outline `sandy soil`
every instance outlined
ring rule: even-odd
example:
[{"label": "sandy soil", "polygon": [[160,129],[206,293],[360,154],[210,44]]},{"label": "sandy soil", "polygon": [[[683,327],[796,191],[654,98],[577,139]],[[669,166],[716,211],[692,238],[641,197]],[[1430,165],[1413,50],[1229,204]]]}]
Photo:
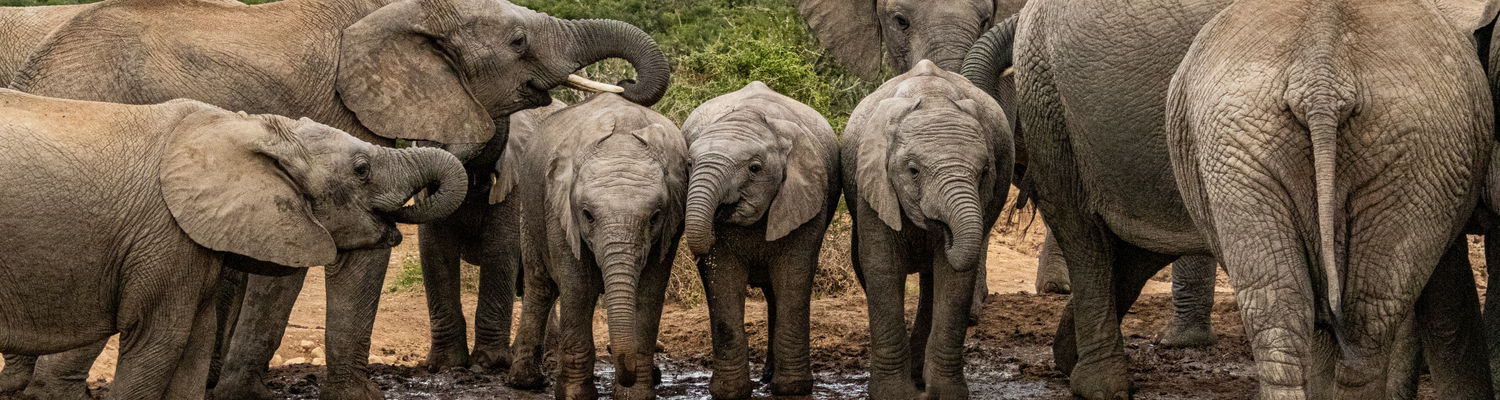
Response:
[{"label": "sandy soil", "polygon": [[[1035,250],[1041,236],[1036,232],[1003,232],[1003,227],[989,248],[988,279],[992,293],[979,326],[970,330],[966,348],[968,382],[978,399],[1068,398],[1066,378],[1053,367],[1050,347],[1057,318],[1068,296],[1034,294]],[[1171,316],[1170,285],[1165,277],[1152,281],[1122,325],[1139,398],[1158,399],[1245,398],[1254,394],[1254,376],[1249,349],[1231,292],[1221,272],[1213,320],[1220,342],[1205,349],[1166,349],[1151,343]],[[482,398],[535,399],[550,398],[550,393],[516,392],[503,386],[503,371],[455,370],[430,375],[421,365],[428,347],[428,323],[423,292],[386,293],[381,302],[370,357],[377,381],[390,398]],[[814,398],[863,398],[868,341],[866,309],[862,295],[817,299],[812,306],[812,349],[818,384]],[[315,398],[323,360],[324,300],[322,269],[311,271],[273,365],[272,388],[289,399]],[[711,346],[706,308],[669,305],[664,313],[661,340],[665,352],[659,359],[664,371],[662,398],[707,398]],[[765,357],[765,303],[753,300],[747,310],[753,361]],[[113,342],[96,364],[90,379],[97,395],[105,392],[114,367],[116,346]],[[417,258],[415,228],[403,227],[407,239],[394,252],[387,280],[395,279],[403,263]],[[597,373],[602,391],[610,388],[609,356],[601,352]],[[597,345],[603,350],[603,314],[596,315]],[[465,295],[465,309],[472,318],[474,295]],[[912,315],[915,296],[908,296],[908,316]]]}]

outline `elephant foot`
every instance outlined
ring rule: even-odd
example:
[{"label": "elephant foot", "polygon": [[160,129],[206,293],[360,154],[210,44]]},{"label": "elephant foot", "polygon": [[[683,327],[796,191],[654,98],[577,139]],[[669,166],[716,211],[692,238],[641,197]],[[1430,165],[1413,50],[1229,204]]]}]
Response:
[{"label": "elephant foot", "polygon": [[958,382],[931,382],[925,385],[925,390],[921,397],[923,399],[940,399],[944,400],[957,399],[969,399],[969,390],[964,382]]},{"label": "elephant foot", "polygon": [[579,384],[559,384],[555,389],[554,398],[561,400],[566,399],[589,400],[598,398],[598,391],[592,381]]},{"label": "elephant foot", "polygon": [[811,375],[794,377],[788,376],[780,376],[774,377],[771,381],[771,391],[774,396],[810,396],[813,389],[813,381]]},{"label": "elephant foot", "polygon": [[900,375],[878,378],[872,377],[869,386],[868,393],[871,399],[880,400],[907,400],[917,398],[920,393],[913,382]]},{"label": "elephant foot", "polygon": [[22,395],[37,399],[55,400],[88,400],[93,399],[85,383],[74,383],[70,382],[66,384],[55,383],[42,386],[34,385],[28,386],[24,391]]},{"label": "elephant foot", "polygon": [[211,398],[218,399],[270,400],[277,398],[264,383],[259,375],[251,376],[231,373],[221,376],[213,388]]},{"label": "elephant foot", "polygon": [[1131,399],[1131,385],[1127,362],[1122,354],[1100,362],[1076,365],[1070,377],[1070,386],[1074,395],[1088,400],[1104,400]]},{"label": "elephant foot", "polygon": [[469,354],[465,346],[441,346],[434,344],[430,350],[427,359],[427,365],[429,372],[438,372],[452,368],[467,368],[470,364]]},{"label": "elephant foot", "polygon": [[1070,294],[1071,292],[1070,284],[1066,281],[1039,281],[1036,285],[1036,289],[1039,294]]},{"label": "elephant foot", "polygon": [[718,399],[745,399],[750,397],[753,388],[749,378],[745,376],[744,371],[732,372],[734,371],[715,371],[710,380],[709,391],[713,398]]},{"label": "elephant foot", "polygon": [[619,400],[650,400],[656,398],[656,392],[653,385],[646,385],[638,382],[635,386],[625,387],[621,386],[617,383],[614,385],[612,399]]},{"label": "elephant foot", "polygon": [[1171,348],[1207,347],[1216,343],[1218,337],[1212,330],[1211,324],[1205,321],[1199,323],[1187,322],[1174,318],[1156,338],[1155,343],[1164,347]]},{"label": "elephant foot", "polygon": [[546,384],[546,380],[541,370],[540,364],[535,358],[527,357],[523,357],[515,360],[510,369],[510,376],[506,385],[516,389],[536,391],[545,388]]},{"label": "elephant foot", "polygon": [[360,400],[383,399],[383,394],[378,385],[373,382],[365,375],[343,377],[336,380],[331,378],[328,382],[323,383],[320,388],[320,399],[327,400]]},{"label": "elephant foot", "polygon": [[470,356],[470,360],[474,364],[482,367],[489,371],[497,371],[509,368],[512,361],[512,354],[508,346],[480,346],[476,345],[475,349]]}]

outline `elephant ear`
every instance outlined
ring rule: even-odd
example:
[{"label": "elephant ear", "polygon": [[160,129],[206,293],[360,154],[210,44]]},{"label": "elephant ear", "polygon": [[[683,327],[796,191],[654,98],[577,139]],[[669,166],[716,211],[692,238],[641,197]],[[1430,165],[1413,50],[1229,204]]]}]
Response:
[{"label": "elephant ear", "polygon": [[420,0],[402,0],[374,11],[344,30],[341,42],[336,88],[345,106],[355,113],[360,123],[381,137],[431,141],[449,144],[487,142],[494,132],[492,118],[470,91],[464,79],[447,60],[440,45],[453,23],[429,15],[434,11],[421,6]]},{"label": "elephant ear", "polygon": [[316,220],[295,178],[306,175],[306,161],[299,158],[306,152],[287,129],[288,119],[272,116],[251,116],[214,109],[205,109],[186,116],[175,128],[159,176],[162,193],[170,211],[179,226],[192,240],[209,249],[238,254],[258,260],[293,267],[309,267],[333,263],[337,250],[330,233]]},{"label": "elephant ear", "polygon": [[1469,34],[1481,28],[1494,22],[1497,13],[1500,9],[1500,0],[1426,0],[1427,4],[1446,19],[1457,29],[1462,33]]},{"label": "elephant ear", "polygon": [[859,131],[858,156],[855,178],[860,196],[874,209],[881,220],[894,230],[902,230],[902,216],[899,203],[889,176],[888,159],[892,143],[895,138],[895,127],[904,116],[919,105],[919,99],[898,97],[882,100],[869,117],[851,123],[847,130]]},{"label": "elephant ear", "polygon": [[540,131],[542,121],[555,112],[566,107],[566,103],[554,99],[551,105],[541,108],[525,110],[512,114],[509,118],[509,129],[504,151],[496,164],[495,170],[492,174],[492,184],[488,200],[488,204],[497,204],[503,202],[513,190],[519,179],[519,158],[527,147],[527,143]]},{"label": "elephant ear", "polygon": [[547,177],[548,179],[546,197],[548,213],[547,219],[560,227],[571,250],[575,261],[581,258],[581,245],[577,227],[578,212],[572,199],[577,173],[575,161],[577,157],[573,154],[560,154],[551,159]]},{"label": "elephant ear", "polygon": [[878,80],[881,72],[883,49],[882,30],[876,15],[876,0],[799,0],[798,10],[823,48],[839,62],[856,74],[867,80]]},{"label": "elephant ear", "polygon": [[828,173],[824,155],[825,151],[815,139],[812,133],[801,125],[785,119],[767,117],[766,121],[777,135],[778,140],[788,144],[784,179],[769,211],[765,240],[770,241],[778,240],[817,215],[825,208]]}]

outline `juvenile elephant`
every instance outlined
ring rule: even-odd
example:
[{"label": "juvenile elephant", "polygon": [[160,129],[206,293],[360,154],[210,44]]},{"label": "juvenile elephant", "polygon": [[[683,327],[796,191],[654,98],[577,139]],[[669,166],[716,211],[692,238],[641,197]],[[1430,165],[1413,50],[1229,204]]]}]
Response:
[{"label": "juvenile elephant", "polygon": [[[1330,394],[1343,398],[1392,398],[1387,386],[1388,364],[1397,338],[1410,333],[1398,327],[1412,314],[1441,260],[1467,257],[1466,241],[1461,235],[1480,195],[1492,150],[1494,118],[1488,83],[1474,48],[1473,31],[1492,23],[1500,1],[1368,0],[1352,3],[1299,0],[1238,0],[1203,27],[1175,74],[1167,98],[1166,138],[1177,182],[1189,212],[1223,262],[1235,287],[1254,351],[1262,398],[1301,398]],[[1466,379],[1440,388],[1442,398],[1493,398],[1483,342],[1469,339],[1455,344],[1468,347],[1449,354],[1430,346],[1427,359],[1436,377],[1444,371]],[[1471,307],[1452,319],[1478,321],[1478,307]],[[1459,326],[1479,339],[1479,325]],[[1466,267],[1460,279],[1473,281]],[[1418,324],[1432,326],[1417,312]]]},{"label": "juvenile elephant", "polygon": [[558,399],[593,399],[598,395],[594,382],[593,314],[601,292],[609,323],[610,349],[614,359],[615,381],[613,396],[620,399],[654,398],[656,338],[666,284],[681,233],[688,163],[685,140],[672,122],[660,114],[613,94],[602,94],[553,114],[542,123],[540,133],[518,153],[519,178],[513,194],[521,201],[526,289],[509,384],[526,389],[540,389],[546,382],[540,370],[544,329],[549,308],[560,299],[560,333],[554,393]]},{"label": "juvenile elephant", "polygon": [[[465,165],[473,189],[463,203],[454,213],[439,221],[420,225],[422,269],[432,333],[432,345],[426,361],[433,372],[450,367],[465,367],[473,363],[488,369],[508,368],[511,360],[510,338],[518,272],[521,268],[520,201],[504,201],[515,186],[519,168],[515,161],[524,145],[538,135],[541,121],[567,105],[555,100],[550,106],[516,112],[509,117],[507,141],[492,141]],[[475,334],[473,354],[468,351],[467,324],[461,306],[460,259],[480,267],[480,285],[474,325]],[[483,170],[473,167],[486,162],[490,165]]]},{"label": "juvenile elephant", "polygon": [[[868,393],[874,398],[909,399],[918,396],[917,387],[925,382],[926,395],[942,398],[968,398],[968,391],[963,372],[963,345],[976,270],[985,264],[987,238],[1007,195],[1011,175],[1012,143],[1007,118],[997,103],[958,74],[940,70],[933,62],[922,60],[914,69],[885,83],[856,107],[841,142],[843,184],[855,227],[852,238],[856,269],[867,295],[871,330],[871,373]],[[907,333],[904,318],[905,278],[910,273],[920,273],[921,297],[913,332]]]},{"label": "juvenile elephant", "polygon": [[[153,103],[182,96],[233,109],[315,119],[376,145],[391,146],[399,138],[447,143],[460,159],[472,159],[486,142],[505,143],[494,123],[518,110],[550,104],[548,90],[566,82],[605,88],[569,75],[580,68],[609,57],[622,57],[638,69],[635,83],[624,83],[622,96],[648,105],[665,93],[670,67],[648,34],[617,20],[561,20],[500,0],[290,0],[254,6],[214,1],[110,0],[88,6],[53,34],[11,83],[15,89],[48,96],[128,103]],[[344,253],[328,271],[327,374],[320,382],[324,398],[379,398],[379,388],[368,379],[367,363],[370,335],[389,256],[388,248]],[[300,271],[285,277],[248,277],[243,308],[235,306],[222,372],[214,390],[218,398],[271,398],[261,379],[280,341],[305,273]]]},{"label": "juvenile elephant", "polygon": [[809,355],[809,310],[813,280],[824,235],[840,196],[837,138],[828,122],[811,107],[778,93],[758,80],[737,91],[710,100],[695,110],[683,124],[692,166],[686,201],[685,241],[696,255],[710,310],[715,356],[710,392],[716,398],[749,398],[751,391],[747,361],[748,344],[745,336],[744,303],[747,284],[763,289],[768,305],[769,346],[762,381],[770,384],[773,395],[811,395],[813,383]]},{"label": "juvenile elephant", "polygon": [[927,59],[952,72],[960,72],[965,54],[978,38],[995,23],[1019,11],[1025,0],[798,0],[798,10],[821,45],[837,61],[864,79],[879,80],[884,59],[898,73],[905,72],[920,60]]},{"label": "juvenile elephant", "polygon": [[[143,106],[52,99],[0,89],[6,151],[0,151],[0,167],[8,181],[0,191],[15,211],[0,216],[7,251],[0,254],[0,312],[0,351],[28,355],[48,354],[79,347],[121,333],[122,351],[111,395],[117,398],[203,398],[215,327],[212,299],[222,265],[256,271],[329,265],[340,251],[393,246],[401,240],[393,222],[420,223],[445,215],[457,206],[465,191],[462,167],[453,156],[433,149],[396,150],[367,144],[324,124],[276,116],[235,113],[187,99]],[[413,193],[430,186],[439,192],[415,205],[402,206]]]}]

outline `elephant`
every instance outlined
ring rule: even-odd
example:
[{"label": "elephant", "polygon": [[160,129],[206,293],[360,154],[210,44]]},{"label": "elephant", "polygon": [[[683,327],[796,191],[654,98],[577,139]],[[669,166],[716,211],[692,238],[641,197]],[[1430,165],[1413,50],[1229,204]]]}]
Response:
[{"label": "elephant", "polygon": [[[841,140],[842,182],[854,225],[852,251],[855,257],[854,267],[867,296],[870,324],[871,350],[869,393],[874,399],[910,399],[918,396],[918,385],[924,384],[926,397],[967,399],[969,393],[963,373],[963,345],[976,270],[984,265],[989,233],[1008,195],[1013,153],[1008,119],[995,101],[958,74],[939,69],[932,61],[922,60],[911,70],[887,82],[857,105]],[[912,333],[906,330],[903,311],[906,274],[920,273],[920,301]]]},{"label": "elephant", "polygon": [[[203,398],[215,327],[213,300],[222,266],[257,272],[331,264],[340,251],[394,246],[402,239],[394,223],[422,223],[445,215],[457,207],[467,189],[459,161],[437,149],[390,149],[368,144],[329,126],[304,119],[236,113],[188,99],[152,105],[129,105],[48,98],[0,89],[0,112],[7,116],[3,129],[8,149],[0,161],[9,183],[1,190],[16,211],[0,217],[8,249],[0,259],[0,303],[0,352],[37,356],[82,347],[121,333],[122,351],[111,395],[116,398]],[[404,203],[423,187],[434,192],[409,206]]]},{"label": "elephant", "polygon": [[698,107],[682,124],[692,165],[687,192],[684,239],[696,257],[708,304],[713,331],[714,369],[709,388],[715,398],[749,399],[752,389],[748,373],[744,310],[747,284],[762,289],[767,300],[769,341],[762,382],[771,384],[772,395],[811,395],[813,384],[809,353],[809,317],[812,286],[826,229],[837,207],[840,193],[837,138],[830,124],[815,110],[756,81],[739,90],[715,98]]},{"label": "elephant", "polygon": [[554,302],[560,302],[555,397],[561,399],[592,399],[598,396],[594,380],[593,314],[602,292],[615,374],[614,399],[653,399],[660,376],[654,362],[659,324],[668,276],[682,232],[688,166],[686,141],[670,119],[617,95],[606,92],[554,113],[541,124],[540,133],[519,151],[517,185],[498,202],[517,195],[522,209],[522,238],[525,290],[508,385],[524,389],[539,389],[546,383],[540,368],[547,315]]},{"label": "elephant", "polygon": [[861,78],[874,81],[880,79],[883,60],[898,73],[906,72],[919,60],[927,59],[952,72],[959,72],[968,48],[992,25],[1019,11],[1024,4],[1023,0],[798,0],[797,7],[814,37],[830,56]]},{"label": "elephant", "polygon": [[[538,134],[541,121],[567,104],[555,100],[550,106],[516,112],[509,117],[507,140],[502,142],[492,141],[465,165],[473,187],[483,191],[470,193],[458,210],[439,221],[421,225],[419,229],[423,279],[432,327],[432,346],[427,358],[428,368],[434,372],[451,367],[467,367],[472,363],[493,370],[508,368],[511,360],[510,343],[512,316],[521,262],[520,221],[520,201],[501,201],[515,185],[518,166],[513,164],[520,148]],[[461,306],[460,258],[480,267],[479,301],[475,314],[475,347],[471,356],[468,350],[467,326]],[[470,167],[488,161],[490,168],[482,171]]]},{"label": "elephant", "polygon": [[[514,112],[551,103],[548,90],[563,84],[613,91],[645,105],[660,100],[669,79],[669,65],[652,39],[637,28],[614,20],[561,20],[500,0],[290,0],[253,6],[211,1],[108,0],[87,6],[74,19],[56,30],[11,82],[12,88],[46,96],[127,103],[152,103],[180,97],[250,112],[313,118],[375,145],[392,146],[397,138],[449,144],[460,160],[471,160],[489,142],[504,143],[495,123]],[[327,374],[320,382],[322,398],[380,398],[379,387],[369,380],[367,360],[371,331],[390,250],[370,249],[342,255],[328,271]],[[244,280],[245,299],[224,331],[230,333],[214,393],[217,398],[273,398],[261,380],[282,336],[305,273],[299,270],[285,277],[251,276]],[[569,75],[582,67],[610,57],[623,58],[638,70],[636,79],[616,87]]]},{"label": "elephant", "polygon": [[[1299,398],[1329,393],[1342,398],[1390,398],[1387,373],[1397,337],[1408,335],[1401,321],[1414,312],[1442,260],[1467,258],[1467,242],[1462,236],[1483,190],[1494,140],[1494,110],[1485,73],[1475,50],[1474,31],[1493,23],[1500,1],[1414,0],[1373,0],[1358,2],[1237,0],[1202,28],[1175,73],[1166,98],[1166,141],[1179,190],[1193,220],[1223,262],[1237,294],[1254,352],[1262,399]],[[1444,355],[1440,347],[1424,346],[1432,372],[1459,377],[1438,389],[1441,398],[1493,398],[1486,352],[1478,323],[1467,324],[1471,339],[1457,339],[1458,351]],[[1477,295],[1469,289],[1474,305],[1447,317],[1463,321],[1478,321]],[[1473,283],[1465,268],[1458,278]],[[1417,312],[1418,325],[1432,325]]]},{"label": "elephant", "polygon": [[22,68],[37,48],[43,44],[48,34],[69,20],[80,11],[89,6],[83,5],[61,5],[57,6],[13,7],[0,7],[0,40],[0,59],[0,80],[8,82],[10,77]]}]

